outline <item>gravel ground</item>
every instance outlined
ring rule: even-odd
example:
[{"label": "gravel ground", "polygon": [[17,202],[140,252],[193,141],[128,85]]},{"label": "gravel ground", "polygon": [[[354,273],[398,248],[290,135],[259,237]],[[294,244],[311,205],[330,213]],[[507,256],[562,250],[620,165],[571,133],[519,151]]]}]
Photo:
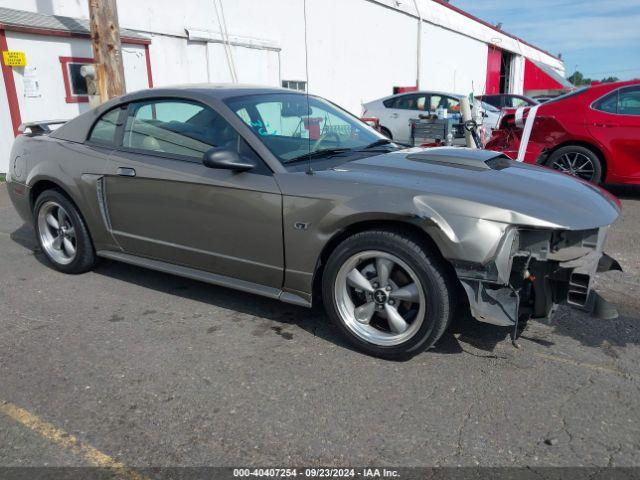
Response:
[{"label": "gravel ground", "polygon": [[[509,342],[510,330],[470,321],[458,324],[433,350],[401,363],[370,358],[348,348],[322,313],[106,260],[95,271],[81,276],[65,276],[47,267],[41,253],[34,253],[34,233],[21,222],[9,202],[4,186],[0,186],[0,402],[11,402],[129,466],[267,465],[524,466],[640,466],[640,324],[640,250],[637,244],[640,225],[640,194],[623,191],[624,217],[613,228],[607,250],[623,267],[626,273],[610,272],[597,279],[600,292],[619,306],[620,318],[603,322],[563,307],[553,325],[529,321],[516,350]],[[0,413],[0,466],[87,465],[87,459]]]}]

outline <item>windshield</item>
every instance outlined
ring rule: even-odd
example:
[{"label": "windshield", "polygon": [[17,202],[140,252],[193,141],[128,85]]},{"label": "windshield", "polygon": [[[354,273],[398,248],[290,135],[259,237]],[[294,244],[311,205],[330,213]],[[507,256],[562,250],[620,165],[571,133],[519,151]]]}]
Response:
[{"label": "windshield", "polygon": [[500,111],[500,109],[499,109],[494,106],[483,101],[481,103],[482,108],[487,111],[495,113],[499,113]]},{"label": "windshield", "polygon": [[227,106],[246,123],[256,134],[268,149],[284,164],[324,157],[331,155],[380,145],[384,137],[366,124],[328,102],[316,97],[293,93],[276,93],[252,95],[232,98],[226,101]]}]

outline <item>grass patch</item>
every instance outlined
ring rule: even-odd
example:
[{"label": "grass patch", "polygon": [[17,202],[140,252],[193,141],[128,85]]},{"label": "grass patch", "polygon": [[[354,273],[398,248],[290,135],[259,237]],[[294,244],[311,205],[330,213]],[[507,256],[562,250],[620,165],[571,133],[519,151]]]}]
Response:
[{"label": "grass patch", "polygon": [[0,182],[5,182],[6,180],[6,175],[2,173],[0,173]]}]

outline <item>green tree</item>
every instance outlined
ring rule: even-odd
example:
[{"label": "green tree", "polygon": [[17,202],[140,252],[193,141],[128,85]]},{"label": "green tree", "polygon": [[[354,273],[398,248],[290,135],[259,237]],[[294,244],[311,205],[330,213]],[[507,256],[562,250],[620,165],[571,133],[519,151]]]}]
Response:
[{"label": "green tree", "polygon": [[[577,87],[581,86],[590,85],[594,81],[590,78],[586,78],[580,71],[575,71],[572,75],[567,78],[573,85]],[[605,83],[610,83],[619,81],[619,78],[614,76],[608,76],[599,81]]]},{"label": "green tree", "polygon": [[577,87],[585,85],[590,85],[592,81],[590,78],[585,78],[583,74],[581,72],[577,71],[571,75],[568,79],[573,85]]}]

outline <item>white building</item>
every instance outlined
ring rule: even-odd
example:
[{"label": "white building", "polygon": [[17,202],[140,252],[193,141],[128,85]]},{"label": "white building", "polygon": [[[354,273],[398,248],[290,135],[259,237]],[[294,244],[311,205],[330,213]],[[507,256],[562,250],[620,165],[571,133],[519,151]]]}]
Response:
[{"label": "white building", "polygon": [[[474,94],[505,92],[522,93],[528,89],[538,90],[555,82],[549,72],[564,75],[564,64],[561,60],[441,0],[306,0],[308,59],[308,90],[341,105],[355,114],[361,114],[361,103],[391,94],[394,87],[407,87],[419,84],[420,88]],[[127,91],[173,84],[211,82],[233,82],[288,86],[302,89],[306,88],[304,1],[298,0],[117,0]],[[2,63],[0,86],[0,173],[8,169],[10,144],[20,122],[56,118],[70,118],[87,109],[88,105],[79,69],[82,64],[91,62],[92,54],[88,31],[88,0],[0,0],[0,50],[25,52],[26,67],[10,67]]]}]

